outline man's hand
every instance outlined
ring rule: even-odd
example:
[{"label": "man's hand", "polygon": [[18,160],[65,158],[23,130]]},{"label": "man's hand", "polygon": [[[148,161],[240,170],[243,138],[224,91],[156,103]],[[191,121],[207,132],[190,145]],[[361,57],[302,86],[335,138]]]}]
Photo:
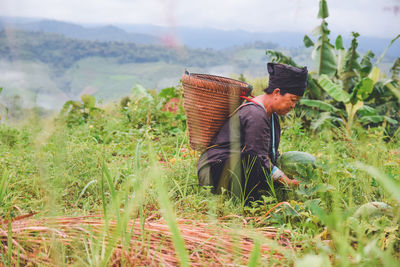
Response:
[{"label": "man's hand", "polygon": [[298,186],[300,183],[300,181],[293,179],[288,178],[286,175],[285,175],[280,178],[279,179],[278,181],[286,185],[291,186]]}]

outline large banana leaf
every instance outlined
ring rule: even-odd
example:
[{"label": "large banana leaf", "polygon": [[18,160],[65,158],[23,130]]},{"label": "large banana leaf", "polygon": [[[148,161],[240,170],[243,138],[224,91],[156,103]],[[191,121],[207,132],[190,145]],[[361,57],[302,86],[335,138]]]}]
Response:
[{"label": "large banana leaf", "polygon": [[399,123],[395,120],[389,117],[380,115],[372,115],[370,116],[363,116],[358,120],[362,123],[380,123],[386,120],[388,122],[392,124],[396,124]]},{"label": "large banana leaf", "polygon": [[314,46],[314,49],[312,53],[312,57],[318,67],[318,74],[320,75],[325,74],[331,77],[333,77],[336,73],[337,66],[336,61],[336,57],[334,48],[332,44],[330,44],[329,39],[324,35],[319,38],[316,42]]},{"label": "large banana leaf", "polygon": [[364,116],[369,116],[378,115],[378,113],[376,109],[367,105],[362,105],[364,106],[360,108],[357,112],[359,115]]},{"label": "large banana leaf", "polygon": [[323,93],[322,91],[310,74],[308,74],[307,81],[307,86],[310,98],[315,99],[322,99],[323,97]]},{"label": "large banana leaf", "polygon": [[351,96],[350,101],[354,104],[359,100],[364,100],[368,98],[371,93],[372,93],[374,84],[372,79],[371,81],[371,79],[367,77],[359,81],[354,88]]},{"label": "large banana leaf", "polygon": [[314,107],[324,111],[334,112],[335,113],[339,112],[339,109],[336,108],[332,105],[323,101],[319,100],[305,99],[301,99],[300,102],[301,105],[304,105],[310,107]]},{"label": "large banana leaf", "polygon": [[319,18],[324,19],[328,17],[329,16],[328,7],[326,0],[320,0],[319,5],[318,19]]},{"label": "large banana leaf", "polygon": [[346,52],[343,44],[343,40],[341,35],[338,35],[336,39],[335,43],[337,54],[337,72],[340,76],[343,72],[344,74],[345,62],[346,62],[345,59]]},{"label": "large banana leaf", "polygon": [[345,91],[344,91],[342,86],[331,81],[327,75],[321,75],[318,81],[318,82],[322,89],[328,93],[333,99],[340,102],[347,103],[350,101],[350,95]]},{"label": "large banana leaf", "polygon": [[314,49],[312,53],[312,57],[316,64],[318,68],[318,75],[325,74],[331,77],[335,75],[336,71],[336,58],[334,46],[330,42],[328,37],[330,33],[327,22],[322,21],[321,25],[317,27],[313,30],[313,35],[319,36],[318,40],[314,44]]}]

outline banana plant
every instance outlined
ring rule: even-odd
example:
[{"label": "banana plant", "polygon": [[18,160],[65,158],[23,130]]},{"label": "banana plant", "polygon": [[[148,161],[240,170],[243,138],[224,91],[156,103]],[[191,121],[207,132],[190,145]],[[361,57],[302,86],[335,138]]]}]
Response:
[{"label": "banana plant", "polygon": [[364,104],[365,100],[369,97],[372,92],[374,85],[377,81],[375,77],[376,75],[376,71],[372,71],[369,76],[362,79],[356,84],[352,93],[345,92],[344,87],[341,83],[333,82],[329,76],[322,74],[318,80],[318,83],[325,92],[332,98],[331,101],[335,103],[342,103],[345,107],[345,112],[331,104],[320,100],[302,99],[300,103],[307,106],[316,108],[324,112],[312,125],[312,129],[316,129],[326,121],[332,121],[341,122],[345,126],[348,133],[350,133],[356,118],[356,114],[358,111],[359,118],[359,122],[366,124],[369,123],[379,123],[385,121],[393,124],[397,124],[397,121],[387,116],[379,115],[377,110]]},{"label": "banana plant", "polygon": [[81,97],[81,101],[75,101],[71,100],[66,102],[63,107],[60,114],[66,117],[67,125],[71,126],[75,124],[82,124],[87,122],[89,118],[100,116],[104,112],[102,109],[95,106],[96,101],[94,96],[90,95],[83,94]]},{"label": "banana plant", "polygon": [[336,74],[337,64],[335,48],[330,42],[329,37],[330,31],[328,28],[328,24],[325,19],[329,16],[328,8],[326,0],[321,0],[319,3],[319,9],[318,18],[322,19],[321,24],[313,30],[313,36],[319,36],[315,44],[311,39],[311,38],[305,35],[303,40],[306,47],[314,46],[312,57],[315,62],[317,66],[318,72],[318,76],[324,74],[332,77]]},{"label": "banana plant", "polygon": [[[349,133],[356,119],[363,124],[378,123],[386,121],[395,125],[397,121],[393,117],[400,120],[400,114],[394,114],[400,107],[397,103],[392,101],[395,95],[400,102],[399,78],[400,68],[400,59],[397,60],[392,68],[392,79],[384,81],[378,65],[390,47],[400,36],[399,35],[391,41],[385,50],[373,65],[375,54],[371,51],[367,51],[362,57],[357,50],[359,33],[353,32],[350,46],[346,49],[344,45],[342,36],[338,35],[335,41],[335,46],[331,43],[329,37],[330,33],[326,19],[329,15],[327,1],[320,0],[318,16],[321,20],[321,24],[313,30],[313,35],[318,37],[315,42],[306,34],[303,40],[305,47],[313,47],[312,56],[318,70],[309,72],[306,98],[300,102],[303,106],[313,108],[306,111],[310,115],[307,121],[315,119],[310,126],[315,129],[325,122],[343,123]],[[300,68],[291,58],[278,51],[267,50],[266,53],[273,62],[288,64]],[[321,115],[315,114],[314,108],[322,111]]]}]

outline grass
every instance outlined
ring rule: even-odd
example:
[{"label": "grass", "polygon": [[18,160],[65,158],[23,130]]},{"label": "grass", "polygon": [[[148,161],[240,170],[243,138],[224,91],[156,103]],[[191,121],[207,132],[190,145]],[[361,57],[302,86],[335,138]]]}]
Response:
[{"label": "grass", "polygon": [[[4,265],[25,263],[26,259],[19,257],[42,237],[44,241],[35,257],[46,255],[46,260],[39,265],[51,265],[55,262],[65,265],[79,265],[100,266],[117,263],[128,267],[132,263],[148,265],[165,265],[169,262],[184,265],[207,263],[256,266],[277,264],[302,266],[318,262],[339,266],[395,265],[399,259],[400,243],[398,229],[399,220],[400,140],[398,136],[388,140],[382,127],[366,129],[357,126],[350,137],[342,129],[326,128],[314,133],[302,127],[301,118],[289,115],[282,124],[281,151],[299,150],[308,152],[317,157],[318,168],[306,174],[311,182],[286,191],[285,203],[281,205],[276,195],[266,195],[263,200],[243,206],[227,194],[213,195],[208,188],[201,188],[197,186],[196,163],[199,154],[189,148],[182,109],[177,115],[161,111],[164,100],[154,95],[155,105],[142,99],[139,106],[133,103],[123,111],[116,103],[105,106],[101,117],[89,117],[84,123],[67,125],[62,116],[42,121],[35,116],[18,126],[0,124],[0,260]],[[351,217],[361,205],[373,201],[385,202],[392,207],[391,214],[375,214],[366,220]],[[41,228],[31,230],[21,227],[24,222]],[[17,219],[22,215],[34,213],[33,218]],[[160,262],[155,255],[162,257]]]}]

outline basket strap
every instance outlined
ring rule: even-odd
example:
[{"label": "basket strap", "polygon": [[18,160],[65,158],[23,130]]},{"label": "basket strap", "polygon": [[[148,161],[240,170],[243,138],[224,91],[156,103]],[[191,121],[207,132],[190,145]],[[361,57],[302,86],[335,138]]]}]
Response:
[{"label": "basket strap", "polygon": [[254,103],[259,105],[259,103],[248,97],[244,96],[240,96],[240,98],[247,100],[246,101]]},{"label": "basket strap", "polygon": [[[229,116],[229,118],[235,114],[239,109],[243,107],[253,103],[254,104],[262,106],[265,110],[265,107],[261,105],[262,104],[249,98],[245,96],[240,96],[241,98],[246,100],[247,101],[249,102],[245,103],[242,104],[233,111]],[[211,146],[210,146],[205,149],[206,151],[212,148],[220,146],[220,144],[215,144]]]}]

